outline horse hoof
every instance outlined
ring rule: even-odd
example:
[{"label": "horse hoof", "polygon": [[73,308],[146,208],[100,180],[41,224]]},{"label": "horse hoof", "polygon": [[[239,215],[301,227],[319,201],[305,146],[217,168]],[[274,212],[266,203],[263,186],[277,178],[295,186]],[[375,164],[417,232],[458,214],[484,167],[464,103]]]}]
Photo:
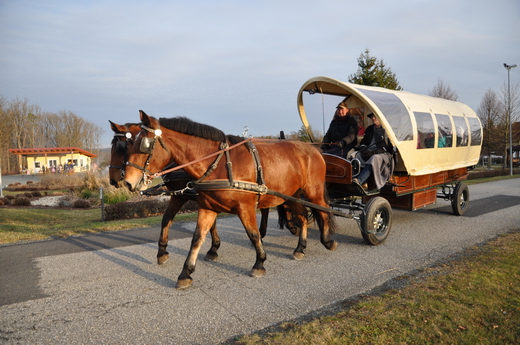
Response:
[{"label": "horse hoof", "polygon": [[298,227],[290,227],[288,228],[292,235],[297,236],[301,235],[300,234],[300,228]]},{"label": "horse hoof", "polygon": [[250,275],[253,277],[261,277],[265,275],[265,269],[254,269],[252,270]]},{"label": "horse hoof", "polygon": [[188,288],[192,283],[192,279],[181,279],[183,280],[178,280],[175,288],[180,290]]},{"label": "horse hoof", "polygon": [[216,261],[218,257],[218,254],[214,253],[207,253],[204,259],[206,261]]},{"label": "horse hoof", "polygon": [[331,251],[335,251],[337,248],[337,242],[335,241],[330,241],[328,245],[329,246],[326,246],[327,249]]},{"label": "horse hoof", "polygon": [[157,262],[160,266],[161,265],[167,262],[169,258],[169,256],[170,255],[167,254],[157,257]]},{"label": "horse hoof", "polygon": [[294,252],[293,254],[293,258],[296,260],[302,260],[304,258],[305,254],[301,252]]}]

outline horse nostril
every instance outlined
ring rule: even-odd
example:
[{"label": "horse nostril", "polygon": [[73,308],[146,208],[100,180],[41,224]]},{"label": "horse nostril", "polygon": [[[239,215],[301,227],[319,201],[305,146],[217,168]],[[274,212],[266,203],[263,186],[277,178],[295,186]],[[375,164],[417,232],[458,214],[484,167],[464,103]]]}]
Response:
[{"label": "horse nostril", "polygon": [[118,184],[114,179],[110,179],[110,185],[117,187],[117,183]]},{"label": "horse nostril", "polygon": [[134,189],[131,183],[130,183],[126,181],[124,183],[127,188],[131,191],[134,191]]}]

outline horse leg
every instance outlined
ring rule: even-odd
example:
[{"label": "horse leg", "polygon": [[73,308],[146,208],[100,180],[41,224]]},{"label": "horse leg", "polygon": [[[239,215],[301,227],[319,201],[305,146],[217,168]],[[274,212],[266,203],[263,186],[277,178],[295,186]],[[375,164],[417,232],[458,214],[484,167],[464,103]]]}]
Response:
[{"label": "horse leg", "polygon": [[307,229],[308,231],[307,223],[307,219],[305,216],[301,215],[296,215],[295,219],[296,218],[300,220],[301,227],[299,230],[299,237],[298,244],[296,248],[293,253],[293,258],[296,260],[301,260],[303,259],[305,255],[304,250],[306,249],[307,245]]},{"label": "horse leg", "polygon": [[260,229],[259,228],[260,235],[262,239],[265,237],[267,228],[268,219],[269,213],[269,209],[267,208],[263,208],[265,209],[260,209],[261,214]]},{"label": "horse leg", "polygon": [[217,213],[211,210],[205,209],[199,209],[196,229],[193,236],[190,250],[187,257],[180,275],[179,275],[176,287],[178,289],[183,289],[189,287],[192,283],[193,280],[190,275],[195,271],[197,256],[208,232],[211,227],[215,222]]},{"label": "horse leg", "polygon": [[251,242],[255,248],[256,254],[256,260],[250,274],[253,277],[260,277],[265,275],[265,269],[263,265],[266,259],[266,254],[263,248],[261,241],[260,233],[257,226],[256,221],[256,213],[254,209],[248,209],[241,212],[240,211],[238,215],[242,223]]},{"label": "horse leg", "polygon": [[217,252],[219,248],[221,243],[220,240],[216,226],[216,218],[215,220],[209,231],[210,231],[212,242],[211,248],[208,251],[204,259],[206,261],[214,261],[218,258],[218,254]]},{"label": "horse leg", "polygon": [[281,230],[285,225],[291,233],[296,236],[299,236],[300,230],[301,225],[296,223],[295,219],[297,219],[293,213],[292,207],[294,207],[295,203],[291,204],[292,206],[289,205],[289,202],[287,202],[278,206],[277,209],[279,217],[279,225]]},{"label": "horse leg", "polygon": [[313,209],[312,210],[317,223],[320,230],[320,239],[321,243],[325,246],[325,248],[332,251],[336,250],[337,246],[337,242],[330,239],[330,235],[334,233],[334,224],[333,219],[329,213],[324,212]]},{"label": "horse leg", "polygon": [[169,254],[166,249],[168,244],[169,229],[176,214],[187,201],[188,200],[180,197],[171,196],[169,203],[163,215],[161,226],[161,230],[160,237],[158,243],[157,263],[160,265],[168,261],[169,257]]},{"label": "horse leg", "polygon": [[308,210],[301,204],[296,202],[288,201],[284,204],[278,206],[278,210],[280,222],[280,226],[285,225],[295,235],[299,236],[298,244],[293,253],[294,260],[302,260],[305,254],[304,251],[307,245],[308,223]]}]

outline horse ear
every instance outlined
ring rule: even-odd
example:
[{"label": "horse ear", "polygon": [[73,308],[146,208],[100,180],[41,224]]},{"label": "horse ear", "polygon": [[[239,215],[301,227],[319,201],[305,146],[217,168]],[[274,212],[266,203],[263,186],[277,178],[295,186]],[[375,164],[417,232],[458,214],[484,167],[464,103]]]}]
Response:
[{"label": "horse ear", "polygon": [[125,127],[120,125],[119,125],[109,120],[108,120],[110,123],[111,129],[116,133],[120,133],[124,131],[124,129],[121,129]]},{"label": "horse ear", "polygon": [[149,117],[144,111],[140,110],[140,117],[141,121],[144,125],[149,127],[150,125],[150,121]]}]

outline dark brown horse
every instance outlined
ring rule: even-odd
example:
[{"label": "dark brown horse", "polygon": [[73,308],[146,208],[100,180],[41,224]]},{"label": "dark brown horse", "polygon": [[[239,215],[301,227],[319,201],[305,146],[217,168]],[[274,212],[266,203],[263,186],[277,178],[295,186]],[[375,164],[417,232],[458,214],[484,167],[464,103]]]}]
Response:
[{"label": "dark brown horse", "polygon": [[[141,123],[128,123],[124,125],[120,125],[109,121],[111,128],[114,132],[114,137],[112,141],[111,154],[109,173],[110,184],[118,188],[120,187],[125,173],[125,166],[129,151],[133,145],[134,138],[141,130]],[[197,197],[195,193],[188,193],[186,194],[172,195],[163,216],[161,224],[161,231],[158,243],[158,247],[157,260],[158,264],[163,264],[168,260],[169,254],[166,249],[168,244],[169,229],[175,216],[185,203],[191,200],[197,202]],[[185,188],[192,179],[183,171],[168,174],[165,179],[165,186],[168,191],[178,191]],[[299,231],[298,225],[294,223],[294,219],[289,211],[284,207],[278,207],[280,229],[285,225],[294,235]],[[215,223],[210,229],[212,244],[205,257],[206,261],[214,261],[218,256],[217,251],[221,243],[218,234]],[[269,209],[262,209],[260,229],[261,237],[265,237],[269,212]]]},{"label": "dark brown horse", "polygon": [[[136,137],[129,156],[124,180],[130,190],[145,189],[148,178],[167,166],[172,160],[178,163],[195,181],[194,186],[198,193],[199,211],[196,228],[189,253],[177,283],[177,288],[187,288],[192,282],[191,275],[195,269],[197,255],[206,236],[218,213],[223,212],[237,214],[245,228],[246,232],[256,251],[256,261],[251,272],[252,276],[256,277],[265,275],[264,262],[266,258],[256,220],[256,208],[268,208],[280,205],[286,201],[282,198],[265,192],[266,188],[289,196],[304,197],[313,204],[328,208],[325,196],[325,163],[319,151],[306,143],[293,141],[284,141],[272,142],[259,141],[251,145],[241,144],[230,150],[220,150],[243,139],[238,137],[228,136],[216,128],[194,122],[185,118],[159,119],[150,117],[141,111],[142,130]],[[329,213],[313,208],[312,211],[321,232],[321,242],[328,250],[336,249],[336,242],[330,239],[332,220]],[[302,225],[298,245],[294,252],[295,259],[303,258],[307,235],[307,218],[302,214],[296,215]],[[226,159],[219,161],[225,155]]]}]

